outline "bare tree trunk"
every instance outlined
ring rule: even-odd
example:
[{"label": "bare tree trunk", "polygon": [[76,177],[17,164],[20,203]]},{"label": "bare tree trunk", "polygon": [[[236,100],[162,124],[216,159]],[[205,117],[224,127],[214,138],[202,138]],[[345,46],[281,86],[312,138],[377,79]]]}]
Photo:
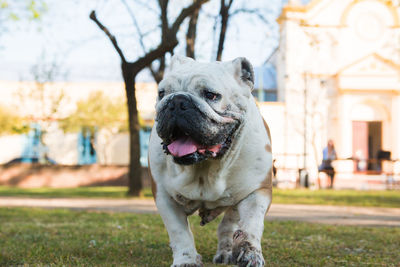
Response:
[{"label": "bare tree trunk", "polygon": [[140,150],[139,130],[140,130],[138,115],[137,104],[135,92],[135,80],[136,74],[132,67],[126,63],[122,63],[122,68],[123,76],[125,84],[125,88],[127,100],[129,119],[129,139],[130,143],[129,158],[129,175],[128,173],[129,188],[128,195],[139,196],[143,186],[141,178]]},{"label": "bare tree trunk", "polygon": [[221,18],[221,26],[219,38],[217,53],[216,58],[217,61],[221,61],[222,57],[222,53],[224,48],[224,44],[226,35],[226,31],[228,27],[229,17],[230,17],[229,10],[233,2],[233,0],[229,0],[229,4],[225,4],[225,0],[221,0],[220,12],[219,15]]},{"label": "bare tree trunk", "polygon": [[195,45],[197,32],[197,23],[199,15],[200,9],[200,7],[194,11],[190,18],[187,32],[186,37],[186,56],[195,59]]}]

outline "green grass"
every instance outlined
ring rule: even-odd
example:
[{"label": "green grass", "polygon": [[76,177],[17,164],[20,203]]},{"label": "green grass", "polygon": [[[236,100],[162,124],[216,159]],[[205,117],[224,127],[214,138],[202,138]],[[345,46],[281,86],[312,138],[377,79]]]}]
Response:
[{"label": "green grass", "polygon": [[273,203],[292,204],[303,204],[326,205],[354,206],[371,207],[385,207],[400,208],[400,191],[369,191],[347,190],[322,190],[312,191],[304,189],[286,190],[275,189],[273,192]]},{"label": "green grass", "polygon": [[[159,215],[116,213],[81,212],[56,209],[52,210],[19,208],[0,208],[0,266],[14,266],[19,265],[42,266],[169,266],[172,262],[172,253],[168,245],[168,237]],[[262,243],[267,266],[397,266],[400,261],[400,228],[341,226],[332,226],[294,222],[266,222]],[[195,238],[198,252],[202,254],[205,266],[213,266],[211,262],[217,245],[216,234],[217,222],[213,222],[204,227],[199,227],[199,217],[193,216],[190,220]]]},{"label": "green grass", "polygon": [[[382,207],[395,207],[400,208],[400,191],[368,191],[346,190],[322,190],[314,191],[303,189],[288,190],[278,189],[274,189],[273,194],[273,203],[294,204],[338,205],[345,206]],[[65,198],[126,198],[127,187],[90,187],[68,188],[35,188],[29,189],[13,187],[0,186],[0,196],[34,197]],[[145,188],[143,192],[143,197],[152,198],[151,189]]]},{"label": "green grass", "polygon": [[[28,197],[49,198],[127,198],[127,187],[121,186],[92,187],[63,188],[20,188],[16,187],[0,186],[0,196]],[[152,198],[151,188],[145,188],[143,191],[143,196],[145,197]]]}]

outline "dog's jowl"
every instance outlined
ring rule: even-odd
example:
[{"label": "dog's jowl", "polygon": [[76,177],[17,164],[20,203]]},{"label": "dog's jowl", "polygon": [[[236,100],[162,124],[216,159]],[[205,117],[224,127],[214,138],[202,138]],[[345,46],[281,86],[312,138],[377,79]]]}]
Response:
[{"label": "dog's jowl", "polygon": [[264,217],[271,203],[272,196],[271,175],[272,157],[270,148],[271,140],[268,127],[261,116],[251,92],[254,85],[254,75],[252,66],[244,57],[228,62],[200,63],[185,57],[174,56],[169,71],[159,85],[156,108],[157,116],[150,140],[149,155],[149,164],[154,183],[153,189],[157,206],[168,232],[173,253],[173,266],[202,266],[201,256],[197,252],[193,236],[189,227],[187,217],[197,211],[201,218],[201,225],[205,225],[220,215],[224,216],[218,228],[218,245],[213,263],[236,264],[240,266],[264,266],[264,260],[261,248],[261,242],[264,225]]}]

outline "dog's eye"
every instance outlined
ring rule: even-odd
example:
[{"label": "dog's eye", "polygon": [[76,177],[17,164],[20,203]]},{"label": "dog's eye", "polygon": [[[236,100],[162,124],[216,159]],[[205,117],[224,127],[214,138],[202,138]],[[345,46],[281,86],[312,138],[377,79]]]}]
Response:
[{"label": "dog's eye", "polygon": [[165,91],[164,90],[160,90],[158,93],[158,96],[160,100],[164,97],[165,93]]},{"label": "dog's eye", "polygon": [[220,95],[209,91],[205,91],[204,94],[205,98],[206,98],[210,100],[216,100],[220,98]]}]

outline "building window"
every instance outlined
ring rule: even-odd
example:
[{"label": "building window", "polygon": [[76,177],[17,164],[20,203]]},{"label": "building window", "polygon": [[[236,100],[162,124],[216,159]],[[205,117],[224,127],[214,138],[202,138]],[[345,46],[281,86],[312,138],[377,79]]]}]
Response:
[{"label": "building window", "polygon": [[255,79],[254,86],[255,89],[252,91],[252,95],[260,102],[275,102],[278,100],[277,93],[276,70],[274,65],[270,64],[266,64],[266,65],[259,67],[254,68]]},{"label": "building window", "polygon": [[276,102],[277,100],[277,90],[271,90],[259,89],[255,89],[252,91],[252,95],[260,102]]},{"label": "building window", "polygon": [[33,163],[44,162],[47,157],[47,147],[43,144],[42,139],[42,133],[41,126],[36,123],[32,123],[30,126],[31,129],[28,134],[24,134],[24,140],[23,149],[21,157],[21,162],[28,163]]},{"label": "building window", "polygon": [[139,132],[140,136],[140,162],[143,167],[148,167],[148,151],[149,141],[151,130],[151,128],[149,127],[145,127],[139,130],[141,131]]}]

